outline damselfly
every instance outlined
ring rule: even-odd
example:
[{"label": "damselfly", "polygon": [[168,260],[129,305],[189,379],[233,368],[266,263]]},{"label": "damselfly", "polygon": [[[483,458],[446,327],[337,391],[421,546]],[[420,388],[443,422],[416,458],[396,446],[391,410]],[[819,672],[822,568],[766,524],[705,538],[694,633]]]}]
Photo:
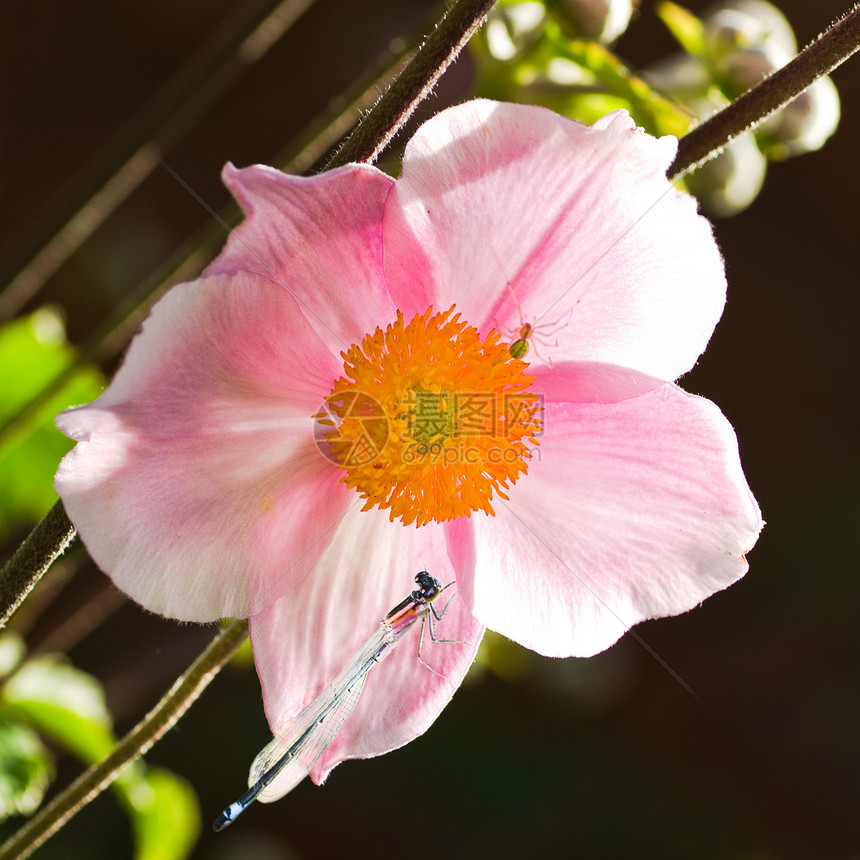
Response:
[{"label": "damselfly", "polygon": [[259,753],[252,764],[249,779],[249,790],[220,814],[212,826],[216,832],[231,824],[254,800],[273,801],[288,793],[309,773],[334,740],[358,701],[369,671],[390,653],[394,647],[418,620],[422,622],[418,651],[419,660],[426,668],[438,675],[420,656],[425,622],[429,621],[431,638],[436,641],[432,620],[441,620],[448,605],[439,613],[431,603],[447,588],[425,570],[414,577],[418,587],[382,619],[378,628],[333,681],[289,722],[282,732]]}]

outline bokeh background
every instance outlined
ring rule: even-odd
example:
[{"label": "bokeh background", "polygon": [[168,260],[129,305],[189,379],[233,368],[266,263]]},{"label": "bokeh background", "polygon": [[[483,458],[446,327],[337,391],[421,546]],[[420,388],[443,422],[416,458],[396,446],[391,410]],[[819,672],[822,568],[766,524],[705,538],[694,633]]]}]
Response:
[{"label": "bokeh background", "polygon": [[[770,167],[764,190],[748,211],[715,224],[730,280],[727,310],[706,354],[682,385],[717,402],[737,429],[747,476],[768,521],[743,581],[684,616],[641,624],[635,631],[700,697],[696,699],[630,635],[593,660],[549,661],[497,645],[492,668],[478,668],[431,730],[408,747],[374,761],[345,763],[321,789],[306,782],[277,805],[252,807],[236,827],[214,836],[208,822],[243,789],[249,762],[268,736],[254,672],[229,666],[185,718],[146,756],[190,780],[199,794],[204,828],[193,858],[219,860],[361,856],[538,856],[760,859],[859,857],[857,811],[860,806],[860,639],[857,620],[860,591],[860,491],[858,487],[857,258],[860,59],[834,73],[844,109],[840,129],[823,150]],[[94,173],[104,168],[143,106],[223,22],[253,5],[242,0],[79,0],[0,3],[0,264],[10,270]],[[82,344],[109,312],[213,217],[187,188],[215,210],[228,202],[218,176],[223,163],[269,162],[396,40],[415,31],[433,7],[424,0],[319,0],[271,50],[208,108],[163,159],[189,188],[160,166],[24,307],[25,312],[50,302],[64,308],[70,340]],[[215,631],[164,621],[130,604],[81,554],[54,575],[58,595],[25,624],[32,649],[61,650],[102,681],[119,732],[130,729],[210,639]],[[132,856],[129,823],[112,793],[106,792],[34,856],[42,860]],[[638,68],[676,48],[647,0],[615,51]],[[780,0],[803,45],[848,8],[847,0]],[[473,65],[465,55],[420,110],[422,117],[469,94]],[[58,785],[70,782],[81,766],[68,756],[59,760]]]}]

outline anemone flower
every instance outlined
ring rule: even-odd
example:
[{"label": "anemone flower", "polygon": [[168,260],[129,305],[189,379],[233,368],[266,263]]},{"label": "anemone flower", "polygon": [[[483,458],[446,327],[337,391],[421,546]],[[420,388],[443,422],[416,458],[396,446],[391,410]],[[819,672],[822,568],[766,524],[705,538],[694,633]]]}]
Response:
[{"label": "anemone flower", "polygon": [[265,167],[225,168],[224,179],[247,215],[222,252],[197,281],[176,286],[156,304],[112,383],[94,403],[61,414],[58,426],[78,443],[57,472],[56,488],[92,557],[128,595],[152,611],[193,622],[250,615],[252,643],[270,724],[275,735],[339,671],[422,569],[458,589],[440,629],[459,644],[424,645],[423,662],[403,644],[370,678],[355,712],[310,775],[318,783],[343,759],[382,754],[426,731],[466,673],[485,626],[547,656],[592,656],[643,619],[681,613],[740,578],[763,522],[740,466],[735,433],[717,407],[673,382],[695,364],[719,318],[726,298],[723,264],[709,225],[665,177],[677,142],[649,137],[618,111],[587,127],[540,108],[477,100],[449,109],[424,123],[406,147],[399,180],[370,166],[355,164],[307,179]]}]

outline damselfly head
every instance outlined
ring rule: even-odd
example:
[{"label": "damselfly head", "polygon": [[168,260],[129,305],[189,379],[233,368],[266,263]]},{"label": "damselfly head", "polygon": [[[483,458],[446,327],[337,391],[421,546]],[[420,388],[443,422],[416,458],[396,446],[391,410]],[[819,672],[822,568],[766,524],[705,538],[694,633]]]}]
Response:
[{"label": "damselfly head", "polygon": [[419,587],[420,597],[426,600],[433,600],[443,589],[441,582],[437,579],[433,577],[426,571],[420,571],[415,578],[415,582]]}]

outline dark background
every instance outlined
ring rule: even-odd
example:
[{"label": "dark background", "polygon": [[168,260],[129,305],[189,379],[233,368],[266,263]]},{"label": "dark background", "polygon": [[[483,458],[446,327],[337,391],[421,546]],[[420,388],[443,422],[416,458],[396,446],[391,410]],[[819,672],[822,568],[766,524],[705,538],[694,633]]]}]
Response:
[{"label": "dark background", "polygon": [[[705,356],[682,385],[717,402],[737,429],[747,476],[768,521],[744,580],[683,617],[641,624],[636,632],[702,699],[698,702],[631,636],[592,660],[549,661],[521,654],[520,671],[508,679],[477,670],[427,735],[388,757],[341,766],[322,789],[305,783],[275,806],[256,805],[233,829],[214,837],[208,822],[243,789],[248,763],[268,737],[254,672],[228,668],[148,758],[185,776],[199,792],[205,829],[194,858],[322,858],[358,855],[426,857],[533,856],[700,858],[858,858],[860,667],[857,627],[860,494],[858,490],[857,257],[859,60],[835,72],[844,110],[841,128],[823,150],[770,168],[763,193],[747,212],[715,225],[730,279],[728,308]],[[11,266],[108,155],[141,107],[240,3],[235,0],[84,0],[7,2],[0,6],[0,266]],[[164,160],[208,204],[216,209],[228,200],[218,178],[222,163],[267,162],[398,36],[412,32],[431,6],[418,0],[319,0],[284,39],[209,110]],[[102,575],[80,562],[75,576],[30,632],[33,646],[68,649],[75,663],[103,680],[119,731],[130,729],[213,635],[213,630],[176,625],[143,612],[118,596]],[[70,337],[80,343],[107,312],[211,216],[166,170],[160,168],[58,272],[28,308],[55,301],[66,309]],[[109,791],[76,818],[36,858],[127,857],[132,851],[127,820]],[[674,50],[649,1],[643,0],[639,16],[616,50],[636,67]],[[783,0],[781,5],[803,45],[847,8],[847,0]],[[426,115],[469,92],[469,59],[459,63],[421,113]],[[59,780],[71,780],[79,766],[64,759]]]}]

